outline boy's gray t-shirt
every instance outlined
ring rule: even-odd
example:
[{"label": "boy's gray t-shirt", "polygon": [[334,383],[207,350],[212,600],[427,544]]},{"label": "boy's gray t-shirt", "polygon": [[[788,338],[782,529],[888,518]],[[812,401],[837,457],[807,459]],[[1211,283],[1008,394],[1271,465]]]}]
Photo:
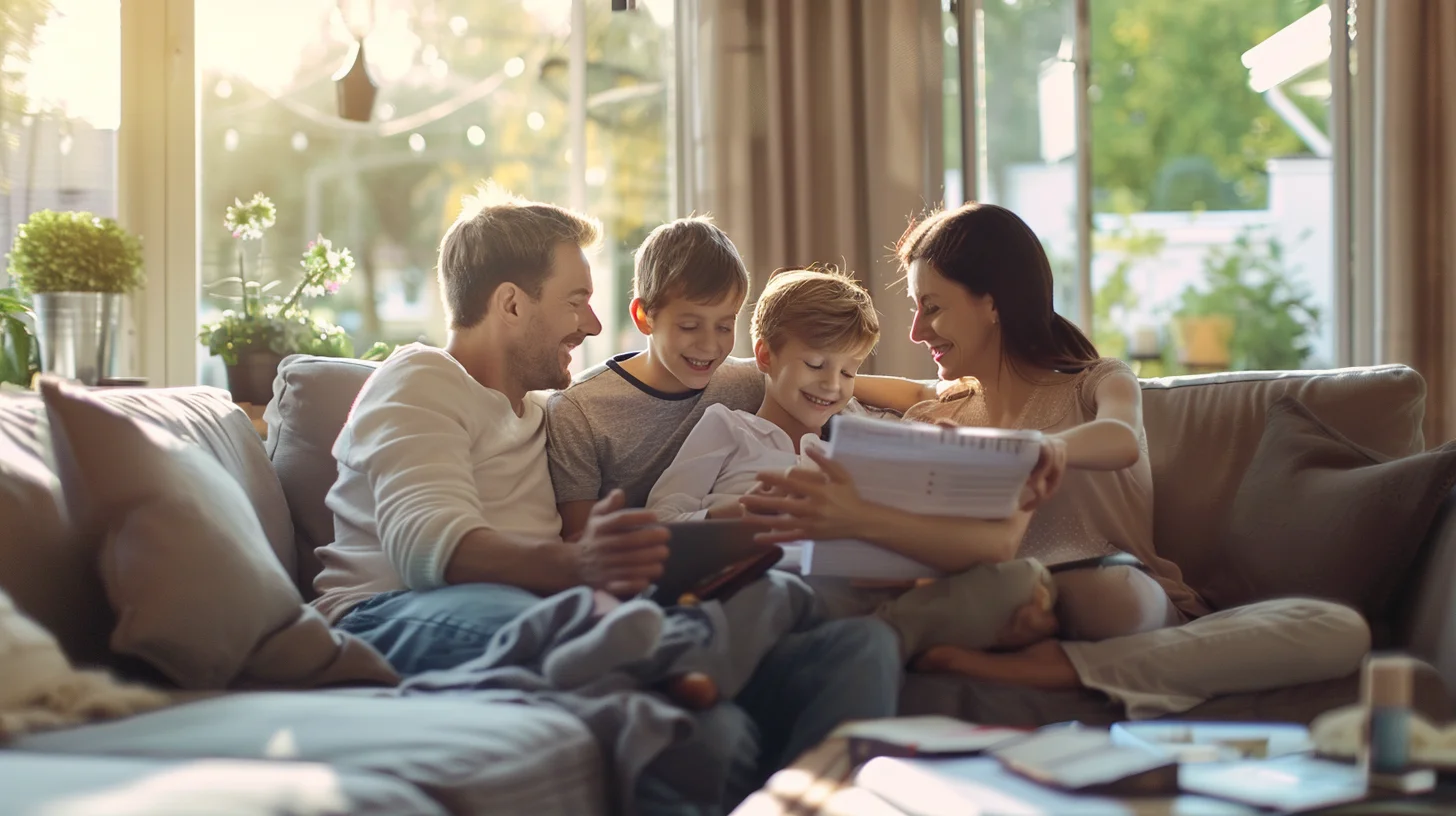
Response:
[{"label": "boy's gray t-shirt", "polygon": [[640,352],[630,352],[616,356],[582,373],[571,387],[550,397],[547,408],[548,450],[551,474],[558,503],[599,499],[615,487],[624,490],[628,507],[644,507],[653,486],[668,466],[709,405],[722,404],[733,410],[758,411],[764,396],[764,378],[753,359],[727,357],[704,390],[673,395],[653,389],[620,368],[620,364]]}]

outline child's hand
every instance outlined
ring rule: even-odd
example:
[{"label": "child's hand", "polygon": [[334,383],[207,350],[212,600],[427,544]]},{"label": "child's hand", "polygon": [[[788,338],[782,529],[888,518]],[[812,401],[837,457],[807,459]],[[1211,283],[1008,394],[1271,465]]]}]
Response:
[{"label": "child's hand", "polygon": [[775,494],[753,493],[739,499],[751,513],[779,517],[783,523],[775,525],[777,532],[762,534],[759,539],[772,544],[807,538],[812,539],[851,538],[860,525],[857,519],[867,508],[847,470],[817,450],[809,449],[804,452],[820,469],[816,470],[803,467],[792,468],[785,473],[765,472],[759,474],[760,485],[772,490]]},{"label": "child's hand", "polygon": [[731,499],[717,504],[707,509],[706,519],[735,519],[742,518],[747,512],[738,499]]}]

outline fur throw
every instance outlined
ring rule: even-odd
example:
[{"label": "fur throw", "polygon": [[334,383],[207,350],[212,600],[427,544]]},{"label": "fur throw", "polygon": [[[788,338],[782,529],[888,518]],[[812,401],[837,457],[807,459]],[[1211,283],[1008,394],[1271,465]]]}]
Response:
[{"label": "fur throw", "polygon": [[168,704],[169,699],[165,694],[140,686],[119,682],[105,672],[74,669],[52,635],[17,609],[8,595],[0,589],[0,739],[7,739],[31,731],[57,728],[148,711]]}]

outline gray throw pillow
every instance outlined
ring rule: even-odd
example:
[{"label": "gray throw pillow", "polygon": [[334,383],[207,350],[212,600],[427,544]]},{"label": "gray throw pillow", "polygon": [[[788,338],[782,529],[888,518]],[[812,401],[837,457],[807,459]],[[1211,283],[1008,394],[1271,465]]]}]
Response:
[{"label": "gray throw pillow", "polygon": [[1217,608],[1228,608],[1277,597],[1306,596],[1346,603],[1374,621],[1385,618],[1395,593],[1414,563],[1435,515],[1456,479],[1456,442],[1396,460],[1361,447],[1326,425],[1298,400],[1288,396],[1275,402],[1267,413],[1264,434],[1235,496],[1215,571],[1202,594]]},{"label": "gray throw pillow", "polygon": [[85,534],[101,534],[100,574],[117,622],[111,636],[112,650],[147,661],[182,688],[210,690],[232,687],[305,687],[363,682],[392,684],[398,680],[384,658],[362,641],[331,629],[317,612],[305,604],[271,547],[245,491],[217,460],[160,427],[128,418],[82,390],[45,377],[41,389],[49,416],[57,469],[73,524]]}]

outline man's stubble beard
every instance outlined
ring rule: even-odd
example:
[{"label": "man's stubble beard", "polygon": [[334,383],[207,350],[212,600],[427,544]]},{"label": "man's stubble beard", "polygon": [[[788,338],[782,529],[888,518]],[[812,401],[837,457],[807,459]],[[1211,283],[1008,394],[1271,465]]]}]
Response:
[{"label": "man's stubble beard", "polygon": [[558,356],[562,339],[551,340],[543,320],[533,319],[527,328],[525,336],[511,351],[509,362],[513,377],[525,391],[562,390],[571,384],[570,374],[561,367]]}]

